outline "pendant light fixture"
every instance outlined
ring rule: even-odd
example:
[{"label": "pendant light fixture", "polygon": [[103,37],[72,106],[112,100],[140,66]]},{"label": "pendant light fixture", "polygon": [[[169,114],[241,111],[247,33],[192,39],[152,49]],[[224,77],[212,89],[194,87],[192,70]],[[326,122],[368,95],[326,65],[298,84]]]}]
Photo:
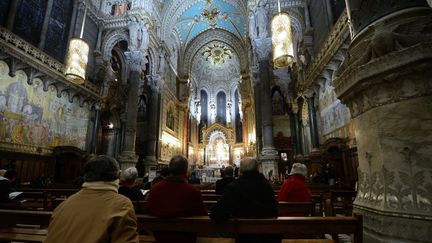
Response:
[{"label": "pendant light fixture", "polygon": [[294,62],[293,47],[291,28],[291,23],[289,15],[285,13],[281,13],[280,0],[278,0],[278,14],[273,19],[271,23],[272,38],[273,50],[273,60],[275,68],[282,68],[290,66]]},{"label": "pendant light fixture", "polygon": [[77,84],[83,84],[85,80],[86,76],[86,70],[88,61],[89,49],[89,45],[82,39],[86,20],[87,11],[87,7],[85,7],[80,36],[79,38],[71,38],[69,43],[66,61],[65,74],[65,78],[70,81]]}]

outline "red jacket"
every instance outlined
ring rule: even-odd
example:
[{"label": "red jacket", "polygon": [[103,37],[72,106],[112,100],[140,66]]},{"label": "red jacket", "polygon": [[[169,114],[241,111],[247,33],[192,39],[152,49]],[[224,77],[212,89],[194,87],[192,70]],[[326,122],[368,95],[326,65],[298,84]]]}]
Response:
[{"label": "red jacket", "polygon": [[312,196],[310,191],[307,186],[306,186],[304,177],[299,175],[292,175],[286,180],[285,181],[280,190],[278,194],[278,201],[291,202],[311,202],[312,200]]},{"label": "red jacket", "polygon": [[[185,179],[178,177],[170,176],[153,186],[149,192],[148,201],[148,208],[149,214],[157,217],[168,218],[183,217],[192,216],[207,215],[207,213],[203,203],[200,191],[196,188],[188,184]],[[170,243],[174,242],[185,243],[196,243],[196,234],[167,232],[154,232],[157,243]]]}]

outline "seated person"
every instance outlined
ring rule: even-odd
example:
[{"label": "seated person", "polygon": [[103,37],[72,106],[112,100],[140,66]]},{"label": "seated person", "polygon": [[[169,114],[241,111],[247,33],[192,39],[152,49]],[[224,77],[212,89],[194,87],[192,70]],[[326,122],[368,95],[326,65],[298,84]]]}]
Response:
[{"label": "seated person", "polygon": [[199,178],[197,176],[195,171],[191,172],[191,175],[189,179],[188,180],[189,183],[192,184],[199,184],[201,183]]},{"label": "seated person", "polygon": [[14,186],[17,176],[17,172],[14,170],[9,170],[5,171],[3,176],[0,176],[0,202],[7,202],[11,200],[9,194],[17,191],[15,185]]},{"label": "seated person", "polygon": [[[272,186],[260,172],[257,160],[253,158],[243,158],[240,163],[240,177],[236,180],[226,186],[225,190],[220,199],[212,209],[210,215],[211,219],[217,223],[226,221],[230,218],[270,218],[277,217],[278,215],[277,203]],[[239,243],[280,243],[282,238],[278,235],[270,235],[264,234],[260,235],[256,234],[239,235]]]},{"label": "seated person", "polygon": [[[164,180],[153,185],[149,193],[148,200],[148,208],[149,214],[157,217],[168,218],[192,216],[207,215],[207,213],[203,203],[200,191],[196,188],[187,182],[188,161],[183,155],[177,155],[172,157],[169,164],[170,176],[166,177]],[[171,243],[176,242],[189,243],[195,243],[197,237],[195,233],[154,232],[153,232],[157,242],[160,243]]]},{"label": "seated person", "polygon": [[230,184],[231,182],[235,180],[233,176],[233,167],[229,166],[227,166],[224,170],[224,177],[216,182],[216,185],[215,190],[216,194],[223,194],[223,193],[225,189],[226,185]]},{"label": "seated person", "polygon": [[122,181],[121,179],[119,190],[118,189],[119,194],[123,195],[127,197],[132,201],[137,201],[146,199],[145,198],[145,197],[141,190],[135,187],[136,183],[136,179],[138,176],[138,172],[136,168],[134,167],[130,167],[123,171],[122,176]]},{"label": "seated person", "polygon": [[[312,196],[310,191],[305,182],[305,178],[307,174],[307,168],[304,164],[298,163],[294,163],[288,178],[283,184],[278,194],[278,201],[291,202],[312,202]],[[301,216],[299,215],[288,215],[291,216]]]},{"label": "seated person", "polygon": [[47,236],[44,243],[57,243],[61,242],[76,243],[138,243],[139,241],[137,230],[137,221],[132,203],[127,197],[118,194],[119,178],[120,171],[118,162],[114,158],[104,155],[100,155],[89,160],[84,167],[84,182],[80,191],[71,196],[57,207],[52,214]]}]

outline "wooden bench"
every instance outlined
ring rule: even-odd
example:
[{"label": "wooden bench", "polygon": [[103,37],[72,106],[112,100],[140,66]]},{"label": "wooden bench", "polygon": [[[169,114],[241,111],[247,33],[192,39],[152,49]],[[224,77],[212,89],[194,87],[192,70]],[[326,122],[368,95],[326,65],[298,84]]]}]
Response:
[{"label": "wooden bench", "polygon": [[[279,202],[278,205],[278,215],[282,216],[285,215],[305,215],[305,216],[309,215],[313,216],[313,204],[308,202]],[[147,201],[133,201],[134,208],[136,213],[139,214],[144,214],[148,213],[147,205]],[[209,211],[210,211],[213,206],[218,202],[216,201],[203,201],[204,204],[208,212]]]},{"label": "wooden bench", "polygon": [[293,236],[298,237],[300,234],[306,236],[317,234],[329,234],[333,235],[340,234],[351,234],[355,237],[353,243],[362,243],[362,217],[358,215],[350,217],[284,217],[265,219],[232,219],[225,223],[221,224],[215,224],[208,216],[190,217],[170,219],[157,218],[147,215],[137,215],[138,223],[140,230],[177,232],[193,232],[205,235],[210,235],[217,236],[222,233],[237,236],[240,234],[277,234],[284,235],[284,239]]},{"label": "wooden bench", "polygon": [[350,190],[331,190],[330,193],[330,198],[332,203],[333,211],[334,215],[338,214],[348,216],[352,215],[353,209],[353,203],[357,194],[356,191]]},{"label": "wooden bench", "polygon": [[[208,216],[167,219],[158,218],[147,215],[137,215],[138,221],[139,232],[146,231],[166,231],[166,230],[178,232],[196,232],[208,236],[217,236],[221,233],[234,235],[243,234],[260,234],[264,233],[273,234],[282,234],[287,237],[291,235],[299,236],[299,232],[304,235],[319,234],[354,234],[354,239],[353,243],[362,243],[362,217],[358,215],[351,217],[282,217],[270,219],[232,219],[225,223],[221,224],[214,224]],[[0,218],[5,219],[0,222],[0,240],[4,240],[28,242],[42,242],[46,234],[45,229],[49,222],[52,212],[42,211],[4,210],[0,210]],[[318,240],[302,240],[298,239],[289,241],[284,239],[283,243],[304,242],[329,242]],[[27,229],[17,228],[16,224],[22,224],[39,226],[39,228]],[[152,242],[153,238],[149,235],[144,235],[139,237],[144,242]]]}]

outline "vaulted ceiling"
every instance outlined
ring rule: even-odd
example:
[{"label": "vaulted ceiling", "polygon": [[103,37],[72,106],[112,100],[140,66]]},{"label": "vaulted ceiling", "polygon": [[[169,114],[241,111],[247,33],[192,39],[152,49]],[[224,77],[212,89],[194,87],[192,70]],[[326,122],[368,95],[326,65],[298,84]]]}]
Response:
[{"label": "vaulted ceiling", "polygon": [[206,30],[218,28],[226,30],[236,35],[241,39],[245,34],[245,24],[242,12],[233,5],[227,1],[221,0],[203,0],[195,3],[183,12],[177,20],[176,27],[180,34],[182,43],[186,44],[196,36]]},{"label": "vaulted ceiling", "polygon": [[174,33],[178,38],[179,45],[185,47],[197,36],[207,30],[216,29],[223,29],[235,35],[240,39],[244,38],[246,34],[246,27],[247,23],[245,22],[247,9],[246,4],[244,0],[171,0],[165,4],[163,14],[162,35],[167,38]]}]

